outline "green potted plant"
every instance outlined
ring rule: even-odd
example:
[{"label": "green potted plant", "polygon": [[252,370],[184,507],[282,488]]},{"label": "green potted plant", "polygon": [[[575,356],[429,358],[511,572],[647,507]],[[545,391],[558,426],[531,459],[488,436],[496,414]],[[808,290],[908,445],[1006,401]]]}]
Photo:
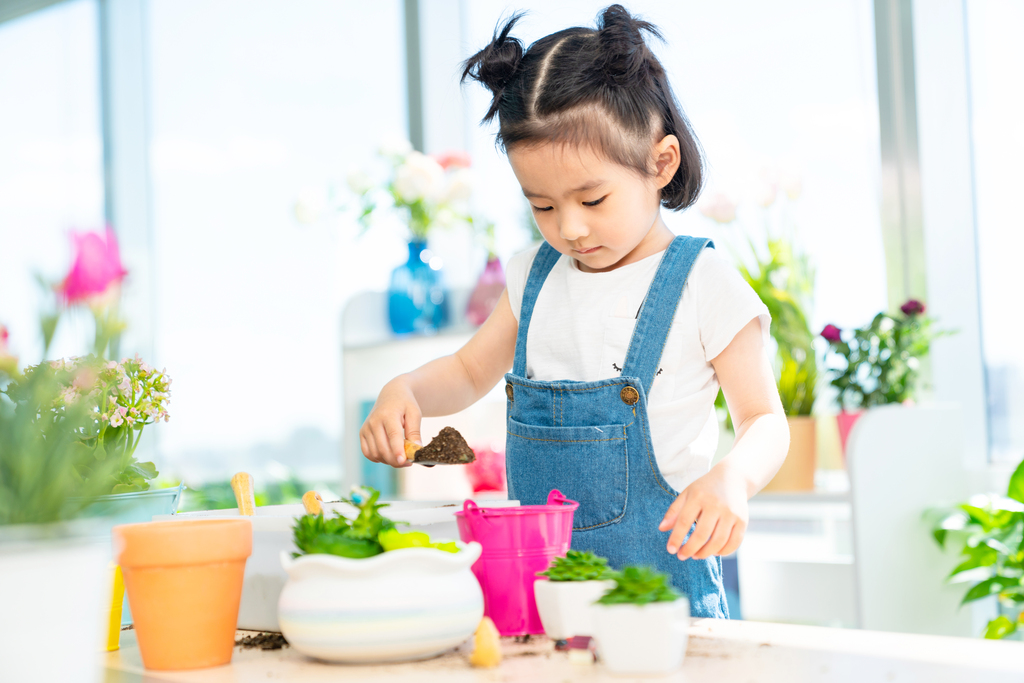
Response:
[{"label": "green potted plant", "polygon": [[[108,526],[81,519],[83,512],[103,490],[102,476],[111,463],[99,463],[96,478],[82,481],[74,468],[78,456],[76,431],[86,428],[92,418],[85,406],[72,403],[55,412],[50,410],[64,391],[54,369],[44,364],[21,374],[6,347],[6,332],[0,328],[0,388],[6,389],[15,377],[19,383],[17,392],[0,392],[0,577],[0,603],[3,607],[3,618],[0,622],[0,657],[5,680],[53,680],[89,683],[97,679],[95,654],[100,638],[102,600],[110,593],[102,588],[110,580],[107,569],[110,554]],[[54,656],[53,643],[60,643],[60,656]],[[88,377],[80,379],[86,389]]]},{"label": "green potted plant", "polygon": [[569,550],[565,557],[555,557],[548,569],[538,574],[548,579],[534,582],[534,589],[537,607],[546,635],[555,640],[563,640],[575,636],[593,636],[593,603],[605,592],[614,586],[614,573],[608,565],[606,558],[587,552]]},{"label": "green potted plant", "polygon": [[989,621],[984,632],[984,638],[1001,639],[1024,631],[1024,513],[1024,460],[1012,475],[1005,495],[992,494],[975,496],[968,501],[952,508],[929,511],[934,539],[944,549],[948,544],[960,548],[962,561],[951,570],[947,580],[951,583],[963,583],[968,586],[961,605],[992,596],[997,597],[1000,615]]},{"label": "green potted plant", "polygon": [[752,242],[749,250],[754,256],[752,268],[740,263],[738,270],[769,310],[772,319],[770,331],[776,346],[776,378],[780,396],[790,429],[791,439],[789,452],[781,468],[765,489],[780,491],[813,489],[816,464],[815,422],[812,413],[818,377],[814,338],[808,322],[807,313],[811,306],[814,280],[814,272],[806,255],[797,252],[792,242],[781,237],[770,237],[767,241],[767,256],[760,256]]},{"label": "green potted plant", "polygon": [[595,603],[594,623],[599,655],[611,673],[627,675],[652,675],[669,673],[681,666],[687,643],[690,611],[688,599],[673,588],[667,575],[645,567],[627,566],[614,576],[615,585]]},{"label": "green potted plant", "polygon": [[[48,348],[63,315],[74,309],[86,309],[93,319],[95,332],[90,353],[86,356],[49,361],[63,387],[59,401],[50,410],[59,410],[62,402],[82,402],[97,418],[78,432],[76,471],[83,481],[96,478],[101,469],[107,484],[104,497],[96,500],[87,514],[110,517],[121,523],[147,521],[157,514],[170,514],[176,511],[182,488],[151,490],[151,482],[159,475],[153,462],[138,462],[134,456],[146,425],[169,420],[167,409],[171,381],[166,372],[154,370],[138,356],[118,360],[121,335],[128,326],[120,312],[120,301],[123,282],[128,273],[121,262],[116,234],[108,225],[105,230],[73,234],[74,257],[66,275],[59,283],[51,284],[39,277],[52,303],[40,318],[44,345]],[[90,391],[83,391],[75,384],[93,376],[98,380]],[[105,467],[109,460],[117,465]],[[18,390],[16,380],[11,389]]]},{"label": "green potted plant", "polygon": [[323,514],[299,516],[293,528],[297,554],[281,553],[281,562],[288,576],[278,603],[279,628],[292,647],[305,654],[326,661],[358,663],[427,659],[464,642],[474,633],[483,615],[483,593],[470,568],[482,551],[478,543],[434,542],[423,532],[403,532],[380,512],[384,507],[376,490],[356,488],[348,502],[357,509],[353,520],[341,515],[326,519]]},{"label": "green potted plant", "polygon": [[913,402],[917,395],[921,359],[926,357],[935,338],[953,333],[934,329],[935,320],[925,315],[926,307],[922,302],[911,298],[901,306],[899,314],[878,313],[869,324],[846,333],[833,324],[827,325],[820,334],[829,344],[827,359],[833,361],[831,385],[838,390],[837,402],[840,408],[838,422],[842,446],[845,453],[847,439],[854,424],[863,411],[875,406]]}]

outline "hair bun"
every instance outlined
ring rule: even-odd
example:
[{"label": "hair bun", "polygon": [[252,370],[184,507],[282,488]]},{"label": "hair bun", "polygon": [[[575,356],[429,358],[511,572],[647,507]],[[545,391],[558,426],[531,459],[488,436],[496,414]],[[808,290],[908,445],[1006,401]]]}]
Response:
[{"label": "hair bun", "polygon": [[609,84],[621,86],[627,85],[645,77],[656,64],[646,45],[643,34],[644,31],[661,40],[662,36],[656,27],[648,22],[634,18],[622,5],[616,4],[608,7],[602,12],[598,20],[597,33],[604,59],[600,65],[606,80]]},{"label": "hair bun", "polygon": [[496,29],[490,44],[465,61],[461,81],[471,78],[485,85],[493,94],[492,103],[483,121],[491,120],[497,113],[502,93],[516,74],[518,70],[524,54],[524,47],[520,40],[508,34],[523,15],[520,11],[511,16],[500,30]]}]

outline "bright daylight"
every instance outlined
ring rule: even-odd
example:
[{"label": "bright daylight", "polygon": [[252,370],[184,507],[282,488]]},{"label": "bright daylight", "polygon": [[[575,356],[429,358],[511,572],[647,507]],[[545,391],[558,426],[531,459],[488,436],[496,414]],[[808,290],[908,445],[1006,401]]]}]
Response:
[{"label": "bright daylight", "polygon": [[1024,4],[1017,0],[562,0],[258,0],[0,0],[0,680],[4,683],[224,683],[354,681],[373,683],[589,683],[639,680],[684,683],[1000,683],[1024,679],[1024,324],[1017,295],[1024,226],[1017,203],[1024,180]]}]

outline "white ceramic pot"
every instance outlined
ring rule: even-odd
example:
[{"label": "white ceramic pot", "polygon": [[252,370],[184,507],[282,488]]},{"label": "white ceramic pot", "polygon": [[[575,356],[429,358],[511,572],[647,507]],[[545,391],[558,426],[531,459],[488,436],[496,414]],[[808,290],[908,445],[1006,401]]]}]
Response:
[{"label": "white ceramic pot", "polygon": [[546,634],[551,639],[562,640],[577,636],[593,636],[593,621],[594,604],[606,591],[615,586],[615,582],[610,580],[600,581],[562,581],[538,580],[533,584],[538,611]]},{"label": "white ceramic pot", "polygon": [[0,681],[59,681],[63,683],[92,683],[99,679],[104,631],[102,608],[110,599],[111,584],[108,580],[107,568],[111,555],[109,538],[53,538],[55,525],[0,527],[0,668]]},{"label": "white ceramic pot", "polygon": [[296,650],[311,657],[334,662],[359,663],[404,661],[429,658],[459,645],[473,635],[483,615],[483,597],[481,589],[469,567],[480,557],[481,547],[478,543],[459,544],[460,552],[452,553],[430,548],[410,548],[391,551],[369,558],[355,559],[326,555],[307,555],[294,559],[282,552],[281,561],[289,577],[281,593],[278,618],[283,635]]},{"label": "white ceramic pot", "polygon": [[668,673],[678,668],[682,663],[687,644],[690,611],[688,599],[683,597],[673,602],[661,602],[644,605],[596,605],[594,610],[595,630],[599,656],[609,671],[616,674],[633,675],[647,675]]}]

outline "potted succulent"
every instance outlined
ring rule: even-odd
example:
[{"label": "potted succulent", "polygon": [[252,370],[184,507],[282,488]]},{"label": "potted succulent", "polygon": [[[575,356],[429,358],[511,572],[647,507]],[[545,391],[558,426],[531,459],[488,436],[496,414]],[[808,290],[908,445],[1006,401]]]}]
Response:
[{"label": "potted succulent", "polygon": [[627,566],[614,576],[615,585],[596,602],[594,614],[595,632],[600,657],[611,673],[629,675],[651,675],[671,672],[681,665],[686,649],[690,611],[688,599],[680,594],[670,585],[668,576],[646,567]]},{"label": "potted succulent", "polygon": [[899,314],[878,313],[869,324],[846,333],[833,324],[826,325],[820,335],[829,342],[829,353],[826,358],[832,361],[830,372],[832,376],[831,385],[837,389],[840,413],[837,419],[844,455],[848,437],[857,419],[865,410],[875,406],[913,402],[917,396],[920,362],[929,352],[931,342],[936,338],[953,332],[933,330],[935,320],[925,315],[926,307],[922,302],[911,298],[901,306]]},{"label": "potted succulent", "polygon": [[933,537],[942,548],[954,543],[961,551],[962,561],[952,569],[947,579],[949,583],[969,584],[961,605],[995,595],[998,599],[999,615],[987,623],[984,638],[995,639],[1018,637],[1024,627],[1024,554],[1020,551],[1024,534],[1024,460],[1011,475],[1006,495],[991,494],[975,496],[954,508],[931,510]]},{"label": "potted succulent", "polygon": [[299,516],[294,527],[295,554],[282,553],[281,559],[288,576],[279,601],[279,622],[283,634],[293,648],[311,657],[334,662],[358,663],[413,660],[431,657],[460,644],[473,635],[483,615],[483,594],[469,567],[480,557],[481,547],[478,543],[434,542],[424,532],[403,532],[379,512],[387,504],[378,503],[379,493],[372,489],[356,489],[348,501],[359,510],[352,521],[340,515],[326,519],[323,513]]},{"label": "potted succulent", "polygon": [[[63,390],[52,367],[43,364],[21,374],[4,344],[6,334],[0,328],[0,388],[6,389],[16,376],[18,392],[0,392],[0,577],[0,600],[4,617],[0,624],[0,657],[4,680],[53,680],[90,683],[98,678],[95,649],[101,641],[101,608],[109,590],[107,566],[111,554],[105,524],[81,519],[83,512],[104,489],[100,476],[83,482],[75,472],[77,430],[86,428],[92,418],[84,405],[64,404],[58,413],[49,412]],[[97,475],[105,475],[110,463],[100,463]],[[60,643],[60,656],[55,657],[52,643]]]},{"label": "potted succulent", "polygon": [[545,571],[537,574],[548,579],[533,583],[538,611],[546,634],[554,640],[564,640],[574,636],[593,636],[593,603],[616,584],[613,580],[614,572],[608,567],[607,559],[588,552],[569,550],[564,557],[555,557],[550,567]]}]

